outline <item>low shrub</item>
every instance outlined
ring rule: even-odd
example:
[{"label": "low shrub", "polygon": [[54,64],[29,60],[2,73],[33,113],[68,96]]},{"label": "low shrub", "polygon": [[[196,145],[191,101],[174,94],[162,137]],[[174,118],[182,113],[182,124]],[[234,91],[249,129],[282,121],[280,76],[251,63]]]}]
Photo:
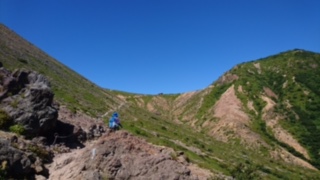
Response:
[{"label": "low shrub", "polygon": [[8,114],[3,110],[0,109],[0,129],[6,129],[12,124],[12,120]]},{"label": "low shrub", "polygon": [[51,152],[50,152],[43,148],[35,145],[29,145],[28,148],[28,150],[34,153],[42,159],[43,161],[48,162],[50,161],[52,156]]},{"label": "low shrub", "polygon": [[18,124],[15,125],[11,126],[10,126],[9,130],[14,133],[18,134],[19,135],[24,135],[25,133],[25,129],[22,125]]}]

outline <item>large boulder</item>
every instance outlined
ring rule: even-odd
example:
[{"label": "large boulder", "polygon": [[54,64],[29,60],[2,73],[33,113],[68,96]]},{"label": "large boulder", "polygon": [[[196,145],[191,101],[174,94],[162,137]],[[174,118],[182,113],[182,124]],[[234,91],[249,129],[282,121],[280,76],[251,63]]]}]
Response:
[{"label": "large boulder", "polygon": [[0,108],[6,112],[13,120],[13,124],[19,124],[23,126],[27,134],[32,136],[41,135],[46,135],[47,132],[55,127],[58,116],[58,110],[52,106],[54,94],[51,90],[49,82],[46,77],[36,72],[24,70],[17,70],[12,73],[2,67],[0,70]]}]

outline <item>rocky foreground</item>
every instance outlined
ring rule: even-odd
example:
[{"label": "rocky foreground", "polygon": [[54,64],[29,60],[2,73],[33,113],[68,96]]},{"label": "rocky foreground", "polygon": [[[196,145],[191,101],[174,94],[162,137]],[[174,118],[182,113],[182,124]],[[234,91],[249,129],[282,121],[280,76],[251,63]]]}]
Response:
[{"label": "rocky foreground", "polygon": [[158,147],[150,144],[124,131],[105,133],[103,136],[96,140],[91,142],[84,148],[68,153],[59,155],[54,158],[54,162],[49,167],[49,179],[71,179],[152,179],[161,179],[165,180],[170,179],[207,179],[208,171],[206,175],[199,167],[197,170],[193,167],[187,162],[182,153],[178,154],[172,150],[164,147]]},{"label": "rocky foreground", "polygon": [[50,179],[54,180],[59,179],[63,180],[72,179],[141,179],[207,179],[212,176],[211,172],[200,168],[188,162],[182,152],[176,152],[172,149],[152,145],[140,138],[133,136],[125,131],[110,132],[102,122],[84,115],[71,113],[68,109],[53,102],[54,95],[50,88],[49,81],[42,75],[32,71],[18,70],[11,72],[2,67],[0,67],[0,133],[0,179]]}]

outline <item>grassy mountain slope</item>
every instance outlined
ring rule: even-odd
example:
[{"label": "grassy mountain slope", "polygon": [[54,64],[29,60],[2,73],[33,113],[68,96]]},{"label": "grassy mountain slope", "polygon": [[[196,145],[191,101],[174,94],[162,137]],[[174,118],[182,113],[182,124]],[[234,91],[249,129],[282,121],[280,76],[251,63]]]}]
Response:
[{"label": "grassy mountain slope", "polygon": [[[271,57],[255,62],[241,64],[232,69],[209,87],[201,91],[179,94],[148,96],[102,89],[49,56],[4,26],[0,24],[0,61],[8,69],[23,68],[38,71],[49,77],[57,100],[60,104],[65,105],[75,113],[82,112],[95,117],[108,116],[114,110],[119,111],[125,129],[138,136],[145,138],[148,142],[171,147],[179,151],[183,151],[188,160],[210,170],[214,173],[221,173],[244,179],[252,177],[264,179],[312,179],[320,176],[318,172],[305,166],[301,167],[301,162],[311,161],[316,167],[317,155],[312,152],[312,148],[304,144],[304,138],[310,137],[310,132],[314,126],[298,123],[298,119],[291,123],[291,116],[302,118],[303,113],[297,111],[294,106],[302,108],[303,112],[309,113],[320,105],[317,100],[319,93],[310,89],[319,89],[316,81],[303,81],[308,84],[303,85],[313,97],[310,109],[306,109],[307,105],[301,105],[302,99],[300,94],[281,93],[277,91],[285,91],[274,84],[271,78],[276,78],[276,75],[266,73],[268,68],[275,67],[271,61],[275,57]],[[288,131],[307,149],[310,156],[310,160],[297,150],[289,145],[284,144],[281,140],[273,131],[281,127]],[[292,82],[288,79],[281,79],[278,83],[282,85],[288,80],[287,87],[289,88],[290,83],[294,85],[293,89],[298,88],[298,76],[294,75],[296,79]],[[288,163],[283,159],[296,160],[291,154],[302,157],[300,163]],[[264,100],[265,96],[277,104],[266,110],[265,108],[268,103]],[[252,137],[258,138],[258,143],[249,144],[246,139]],[[280,55],[292,57],[297,51],[291,51]],[[274,97],[266,92],[267,87],[278,96]],[[318,63],[318,54],[311,53],[314,60]],[[311,75],[301,70],[301,78]],[[287,101],[289,97],[297,100],[290,102],[289,110]],[[274,119],[279,120],[274,124],[268,122]],[[260,63],[261,73],[257,67],[256,63]],[[312,63],[305,68],[317,66]],[[303,93],[305,89],[301,89],[297,91]],[[317,119],[311,119],[317,125]],[[261,78],[267,79],[260,82]],[[172,158],[177,157],[173,153]],[[237,109],[236,113],[232,109]]]},{"label": "grassy mountain slope", "polygon": [[47,76],[51,81],[53,90],[54,90],[56,99],[62,104],[67,105],[73,112],[79,111],[84,112],[92,116],[98,116],[120,104],[120,100],[113,96],[108,92],[97,86],[69,68],[62,64],[19,36],[14,32],[10,30],[3,25],[0,24],[0,60],[6,68],[13,70],[17,68],[24,68],[30,70],[35,70]]},{"label": "grassy mountain slope", "polygon": [[[263,157],[274,159],[280,159],[290,164],[312,168],[312,166],[319,168],[319,154],[318,150],[319,130],[319,81],[320,83],[319,75],[320,55],[316,53],[300,50],[293,50],[287,52],[250,62],[237,65],[206,89],[199,91],[173,95],[164,95],[150,96],[134,95],[127,94],[126,99],[137,106],[142,107],[156,115],[162,116],[172,122],[185,125],[194,129],[198,133],[196,137],[207,135],[213,137],[208,142],[216,140],[228,142],[227,149],[233,143],[238,144],[237,149],[241,146],[250,146],[264,149]],[[225,103],[224,111],[230,111],[232,115],[225,114],[221,117],[217,117],[219,105]],[[241,105],[235,106],[233,103],[238,99]],[[232,92],[236,96],[228,102],[228,97],[232,97]],[[291,157],[286,160],[284,156]],[[246,117],[241,117],[244,113]],[[193,143],[186,142],[188,145]],[[235,113],[238,109],[239,113]],[[250,151],[250,155],[254,154]]]},{"label": "grassy mountain slope", "polygon": [[[125,121],[123,121],[125,129],[155,144],[162,145],[174,148],[175,150],[184,152],[186,157],[190,161],[198,164],[202,167],[209,169],[215,173],[221,173],[238,177],[242,176],[246,179],[250,176],[265,179],[293,179],[297,177],[302,179],[306,179],[319,176],[318,172],[292,164],[288,164],[281,159],[274,159],[270,153],[270,149],[266,147],[248,147],[236,139],[226,142],[220,141],[206,134],[205,130],[196,131],[187,124],[175,122],[162,117],[161,114],[150,112],[146,110],[142,111],[134,106],[129,105],[126,107],[121,109],[120,113]],[[253,173],[250,175],[250,170]]]},{"label": "grassy mountain slope", "polygon": [[[248,112],[256,119],[264,121],[271,119],[277,119],[279,124],[283,128],[289,132],[302,146],[306,148],[311,158],[311,163],[320,169],[319,147],[320,133],[319,125],[320,121],[319,117],[320,99],[319,86],[320,88],[320,54],[299,50],[293,50],[253,62],[241,65],[229,72],[235,74],[241,78],[234,84],[241,86],[246,95],[243,102],[251,100],[258,114]],[[264,116],[263,108],[267,102],[260,95],[268,96],[273,103],[275,103],[273,109],[268,112],[271,117]],[[274,132],[268,132],[266,128],[262,124],[261,129],[265,136],[274,136]],[[281,141],[282,139],[276,138]],[[291,149],[292,152],[296,153]]]}]

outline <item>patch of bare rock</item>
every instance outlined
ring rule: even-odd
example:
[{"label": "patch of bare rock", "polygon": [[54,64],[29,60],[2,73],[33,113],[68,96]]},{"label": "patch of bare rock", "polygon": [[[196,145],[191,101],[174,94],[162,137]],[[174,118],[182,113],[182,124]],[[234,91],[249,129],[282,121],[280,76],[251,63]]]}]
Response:
[{"label": "patch of bare rock", "polygon": [[167,148],[155,146],[148,143],[141,139],[131,135],[124,131],[119,131],[115,132],[110,132],[105,134],[97,140],[92,142],[82,149],[74,150],[73,152],[59,155],[55,157],[49,168],[50,180],[61,179],[67,180],[70,179],[88,179],[92,180],[97,179],[163,179],[208,179],[210,175],[199,168],[188,168],[188,162],[177,154],[174,151]]},{"label": "patch of bare rock", "polygon": [[222,94],[222,95],[213,108],[212,111],[216,118],[218,118],[218,122],[215,124],[210,132],[210,134],[218,140],[226,142],[230,138],[230,130],[239,137],[241,137],[245,141],[250,144],[255,144],[260,143],[264,144],[265,142],[261,140],[260,136],[256,133],[250,130],[249,126],[250,122],[250,119],[243,109],[241,101],[237,97],[235,93],[234,85],[232,85],[226,92]]}]

